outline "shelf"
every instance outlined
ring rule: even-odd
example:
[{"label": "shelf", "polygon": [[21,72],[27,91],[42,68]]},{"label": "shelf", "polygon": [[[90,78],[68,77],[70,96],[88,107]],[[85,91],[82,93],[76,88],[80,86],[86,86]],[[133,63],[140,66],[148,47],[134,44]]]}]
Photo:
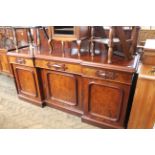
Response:
[{"label": "shelf", "polygon": [[59,27],[59,29],[57,28],[53,30],[62,31],[73,31],[75,29],[71,28],[64,28],[60,29]]},{"label": "shelf", "polygon": [[55,26],[54,29],[54,34],[57,35],[55,34],[62,35],[73,35],[74,33],[74,27],[72,26]]}]

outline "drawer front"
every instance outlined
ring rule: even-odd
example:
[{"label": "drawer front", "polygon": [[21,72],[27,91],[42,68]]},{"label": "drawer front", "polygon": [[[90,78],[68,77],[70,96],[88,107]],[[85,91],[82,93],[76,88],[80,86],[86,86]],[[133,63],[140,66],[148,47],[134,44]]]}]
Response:
[{"label": "drawer front", "polygon": [[97,68],[95,68],[83,67],[82,72],[84,76],[96,78],[107,80],[119,82],[129,84],[131,84],[132,78],[132,74],[125,73],[116,71],[103,69]]},{"label": "drawer front", "polygon": [[72,64],[65,63],[61,62],[54,61],[40,60],[35,60],[35,63],[36,67],[42,68],[49,69],[57,71],[61,71],[70,73],[81,74],[81,67],[80,65]]},{"label": "drawer front", "polygon": [[11,63],[23,65],[27,66],[34,67],[34,64],[32,59],[25,58],[19,57],[10,57],[9,55],[9,62]]}]

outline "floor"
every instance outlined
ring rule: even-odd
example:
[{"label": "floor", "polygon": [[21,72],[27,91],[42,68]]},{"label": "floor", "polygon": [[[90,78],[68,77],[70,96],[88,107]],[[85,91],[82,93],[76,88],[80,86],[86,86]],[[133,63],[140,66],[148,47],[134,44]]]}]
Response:
[{"label": "floor", "polygon": [[55,109],[46,106],[46,107],[42,108],[29,103],[18,99],[13,79],[7,76],[0,74],[0,129],[55,129],[53,128],[58,129],[58,128],[63,129],[67,128],[72,129],[93,129],[98,128],[82,122],[81,123],[81,119],[79,117],[71,115]]}]

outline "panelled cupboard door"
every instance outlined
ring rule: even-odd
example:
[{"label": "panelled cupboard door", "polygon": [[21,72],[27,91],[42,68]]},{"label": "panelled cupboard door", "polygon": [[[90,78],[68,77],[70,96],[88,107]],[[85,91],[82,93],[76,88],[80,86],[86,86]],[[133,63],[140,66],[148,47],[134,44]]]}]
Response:
[{"label": "panelled cupboard door", "polygon": [[46,91],[46,95],[45,93],[46,99],[46,103],[57,108],[79,115],[81,115],[82,110],[81,112],[82,107],[81,102],[81,77],[77,75],[59,72],[60,71],[54,71],[43,69],[42,72],[43,72],[44,88]]},{"label": "panelled cupboard door", "polygon": [[124,128],[124,124],[126,111],[128,100],[130,88],[130,86],[124,84],[114,83],[102,80],[96,80],[87,78],[83,78],[83,88],[84,86],[83,92],[85,97],[84,98],[84,116],[82,117],[83,121],[85,121],[101,127],[120,128]]},{"label": "panelled cupboard door", "polygon": [[23,98],[24,99],[29,100],[37,104],[41,104],[41,97],[40,93],[38,77],[37,76],[36,69],[31,67],[27,67],[13,64],[13,68],[15,77],[16,85],[17,85],[17,89],[19,97]]}]

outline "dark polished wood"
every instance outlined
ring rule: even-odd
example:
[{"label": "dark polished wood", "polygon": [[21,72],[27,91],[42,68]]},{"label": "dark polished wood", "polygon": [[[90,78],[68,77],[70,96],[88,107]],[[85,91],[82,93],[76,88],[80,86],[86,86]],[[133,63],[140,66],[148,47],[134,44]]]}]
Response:
[{"label": "dark polished wood", "polygon": [[[82,116],[82,120],[84,121],[100,127],[107,128],[125,128],[126,126],[127,108],[131,103],[132,102],[129,102],[131,86],[132,86],[134,73],[136,70],[137,66],[136,67],[134,63],[134,68],[128,68],[129,70],[123,71],[123,68],[127,70],[127,67],[121,65],[122,69],[119,70],[119,66],[116,67],[116,65],[108,64],[107,68],[95,65],[94,66],[91,64],[87,63],[84,65],[83,72],[83,93],[84,115]],[[135,58],[136,66],[137,64],[137,60]],[[135,68],[135,71],[133,69]]]},{"label": "dark polished wood", "polygon": [[78,55],[71,55],[69,50],[66,50],[65,56],[62,58],[62,51],[54,50],[52,55],[47,52],[35,52],[35,63],[36,67],[41,68],[43,84],[44,86],[45,100],[46,104],[52,107],[57,108],[70,113],[78,115],[82,115],[82,120],[88,123],[104,128],[126,128],[126,115],[128,104],[132,104],[129,101],[131,87],[133,82],[133,76],[137,69],[139,58],[139,56],[135,56],[133,60],[125,60],[118,56],[113,56],[113,64],[107,64],[107,53],[101,53],[101,55],[95,56],[93,60],[90,54],[82,55],[79,60]]},{"label": "dark polished wood", "polygon": [[77,53],[80,58],[81,53],[80,52],[82,40],[88,39],[89,37],[89,27],[87,26],[51,26],[53,27],[48,27],[49,41],[48,40],[50,52],[52,55],[52,52],[54,48],[54,41],[59,41],[61,42],[62,52],[62,56],[66,55],[65,54],[65,51],[64,46],[66,42],[76,42],[78,51]]},{"label": "dark polished wood", "polygon": [[[111,26],[111,27],[104,29],[106,28],[102,27],[102,36],[98,37],[95,36],[95,27],[91,27],[90,47],[91,55],[94,56],[95,45],[96,43],[103,44],[105,49],[108,53],[108,59],[107,61],[109,64],[112,63],[112,58],[113,54],[116,54],[125,58],[126,59],[131,59],[132,55],[136,52],[137,41],[138,39],[139,27],[134,26],[130,28],[130,26],[126,31],[126,28],[122,26]],[[101,32],[101,29],[100,30]]]},{"label": "dark polished wood", "polygon": [[130,86],[128,85],[112,82],[90,78],[84,78],[83,81],[83,85],[84,87],[83,92],[85,97],[83,102],[84,106],[84,115],[82,116],[82,120],[90,123],[95,124],[101,127],[120,128],[124,128],[124,123],[126,116],[126,112],[128,101],[129,96]]},{"label": "dark polished wood", "polygon": [[33,58],[29,53],[31,53],[29,48],[24,49],[20,49],[19,48],[18,53],[15,51],[9,52],[7,53],[9,61],[11,65],[13,72],[16,85],[16,87],[19,98],[29,101],[37,105],[42,106],[43,106],[43,98],[42,94],[43,90],[42,91],[42,86],[39,74],[39,71],[35,68]]},{"label": "dark polished wood", "polygon": [[17,88],[19,97],[26,99],[30,101],[32,101],[37,104],[41,106],[42,104],[41,98],[39,85],[38,84],[38,79],[37,74],[35,68],[28,67],[17,65],[13,65],[13,68],[17,84]]},{"label": "dark polished wood", "polygon": [[81,93],[81,77],[77,75],[67,73],[63,73],[58,71],[48,70],[43,69],[42,72],[44,81],[43,85],[45,88],[46,96],[45,101],[47,105],[61,109],[65,111],[69,111],[69,112],[77,115],[81,115],[82,113]]},{"label": "dark polished wood", "polygon": [[31,41],[32,43],[32,40],[30,32],[30,27],[13,27],[14,38],[15,44],[17,48],[25,46],[28,46]]},{"label": "dark polished wood", "polygon": [[[130,92],[134,79],[134,75],[137,70],[139,59],[138,55],[133,56],[133,59],[128,60],[117,55],[113,55],[113,63],[109,64],[108,61],[108,52],[101,52],[92,56],[90,55],[89,50],[84,49],[88,45],[84,44],[84,48],[81,47],[79,39],[77,37],[80,31],[73,31],[73,28],[63,29],[63,33],[68,34],[60,37],[62,32],[62,28],[53,31],[57,32],[55,37],[59,37],[60,41],[55,38],[55,44],[58,45],[56,42],[62,43],[65,49],[57,48],[62,46],[53,47],[51,45],[52,33],[51,26],[47,34],[47,27],[37,27],[32,29],[33,35],[33,45],[26,48],[18,48],[18,52],[15,50],[9,52],[8,55],[9,61],[13,69],[14,76],[18,94],[20,98],[30,101],[38,105],[42,105],[44,103],[47,105],[75,115],[81,116],[82,120],[84,121],[103,128],[125,128],[126,126],[127,114],[128,106],[131,105],[130,98]],[[74,37],[75,41],[79,41],[79,45],[71,50],[67,44],[64,44],[67,41],[71,41]],[[85,37],[87,33],[82,33],[80,38]],[[48,44],[51,46],[52,52],[49,52]],[[78,48],[81,51],[80,57]]]}]

